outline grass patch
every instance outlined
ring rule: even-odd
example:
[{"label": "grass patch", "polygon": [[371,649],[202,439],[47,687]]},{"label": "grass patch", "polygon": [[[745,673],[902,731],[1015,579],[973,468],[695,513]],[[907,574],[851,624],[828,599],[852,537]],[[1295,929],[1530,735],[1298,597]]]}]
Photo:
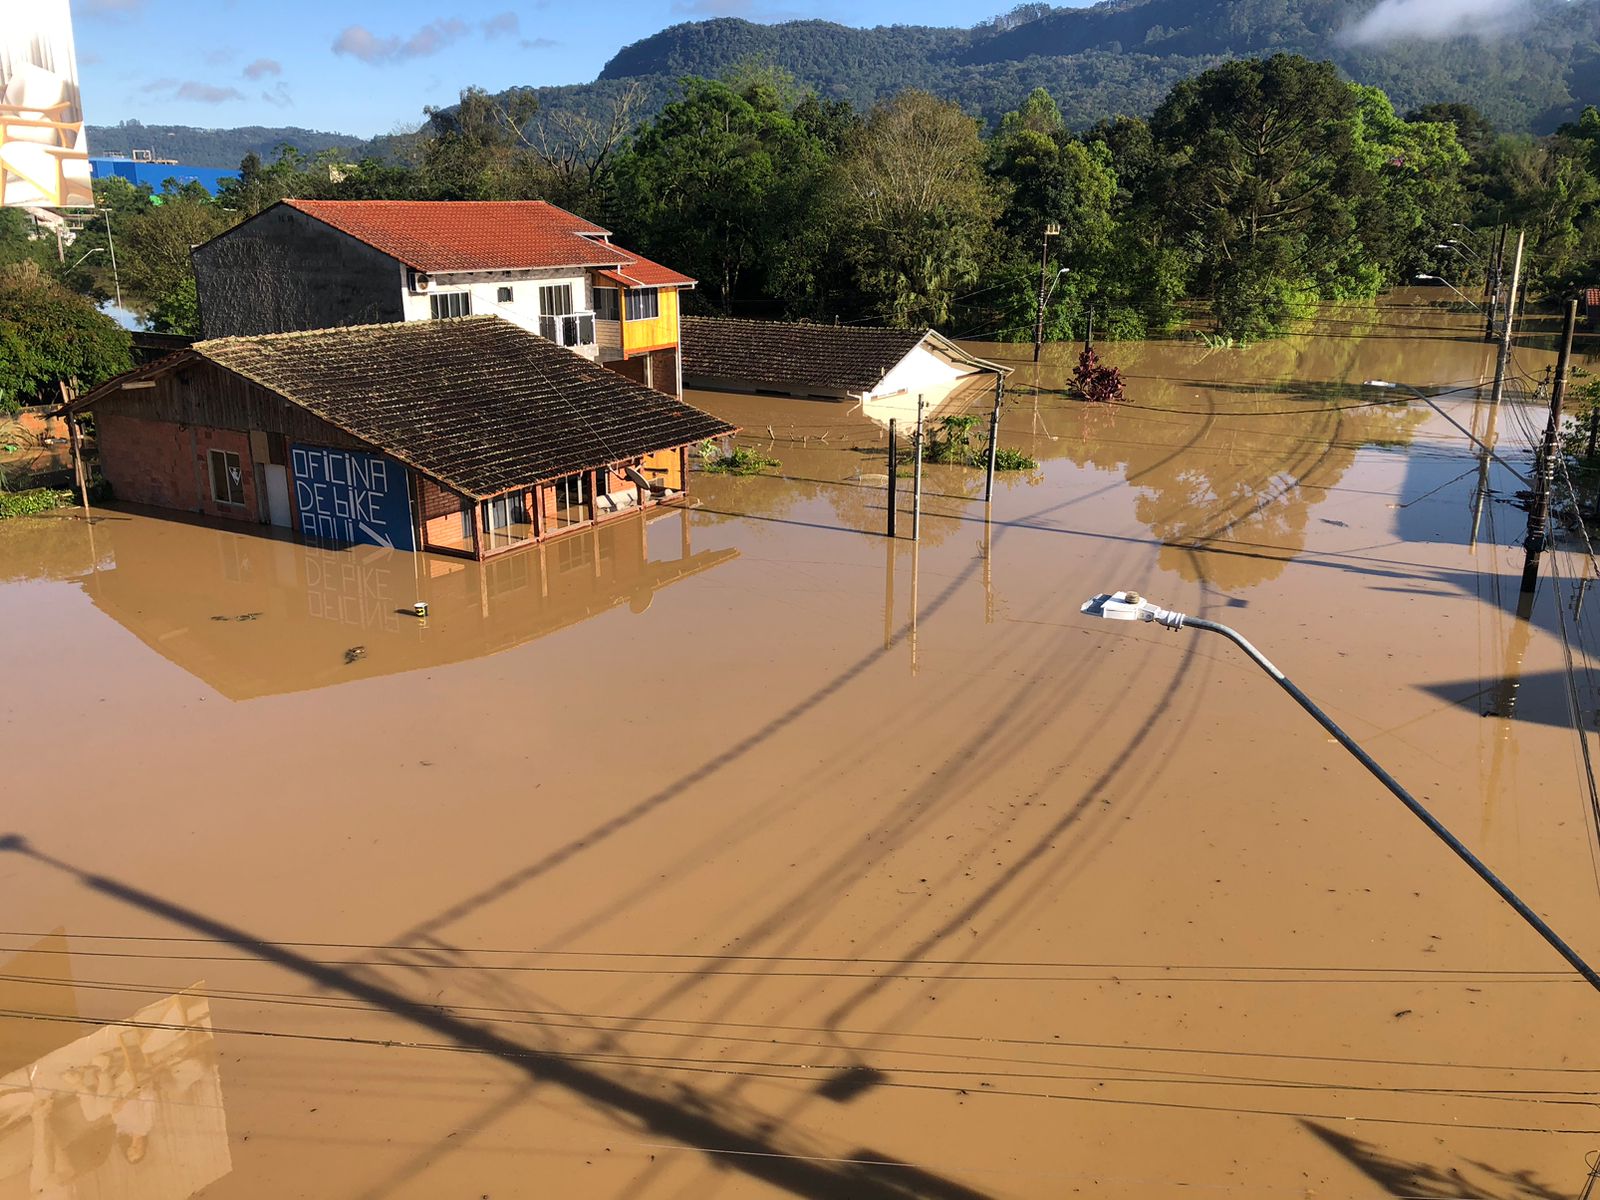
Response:
[{"label": "grass patch", "polygon": [[1015,447],[999,447],[996,452],[995,463],[996,471],[1013,471],[1032,470],[1038,468],[1038,462],[1030,456]]},{"label": "grass patch", "polygon": [[66,489],[36,488],[22,491],[0,491],[0,519],[34,515],[73,503],[73,494]]},{"label": "grass patch", "polygon": [[737,447],[725,454],[718,451],[713,443],[707,442],[701,447],[702,468],[710,473],[746,476],[757,474],[765,470],[781,468],[781,462],[746,447]]}]

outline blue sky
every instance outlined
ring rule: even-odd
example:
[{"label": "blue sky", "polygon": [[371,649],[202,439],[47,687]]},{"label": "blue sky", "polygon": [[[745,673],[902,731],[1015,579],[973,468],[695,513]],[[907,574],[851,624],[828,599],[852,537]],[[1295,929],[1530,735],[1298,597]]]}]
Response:
[{"label": "blue sky", "polygon": [[424,104],[450,104],[469,83],[496,90],[509,86],[587,82],[621,46],[682,21],[725,15],[766,21],[809,16],[857,25],[896,24],[972,25],[1012,6],[1003,0],[833,0],[624,0],[601,4],[581,0],[391,1],[317,2],[310,0],[72,0],[86,120],[108,125],[125,119],[204,126],[291,125],[370,136],[419,123]]}]

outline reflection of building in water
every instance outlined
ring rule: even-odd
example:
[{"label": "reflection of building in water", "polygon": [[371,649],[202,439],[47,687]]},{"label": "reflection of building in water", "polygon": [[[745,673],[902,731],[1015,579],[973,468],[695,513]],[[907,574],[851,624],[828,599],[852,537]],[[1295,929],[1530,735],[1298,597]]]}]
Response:
[{"label": "reflection of building in water", "polygon": [[107,1025],[0,1078],[0,1196],[46,1200],[186,1200],[232,1170],[208,999],[191,989],[136,1011],[125,1024]]},{"label": "reflection of building in water", "polygon": [[[658,589],[737,557],[737,549],[692,552],[687,512],[659,508],[482,564],[366,547],[330,550],[188,525],[141,520],[99,526],[104,558],[113,565],[78,577],[94,603],[158,652],[234,700],[291,692],[477,658],[515,647],[623,605],[643,613]],[[671,546],[670,557],[651,556],[650,533]],[[418,600],[430,607],[425,620],[412,614]]]}]

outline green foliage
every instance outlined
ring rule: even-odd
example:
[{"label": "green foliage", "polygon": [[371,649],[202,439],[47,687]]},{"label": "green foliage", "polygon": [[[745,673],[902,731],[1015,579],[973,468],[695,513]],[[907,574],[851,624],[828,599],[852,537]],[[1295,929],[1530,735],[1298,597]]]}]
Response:
[{"label": "green foliage", "polygon": [[1037,469],[1039,465],[1037,461],[1018,448],[1001,446],[996,450],[995,465],[997,471],[1020,471]]},{"label": "green foliage", "polygon": [[0,268],[0,397],[22,402],[59,400],[58,382],[70,382],[85,390],[130,368],[130,338],[126,331],[96,309],[92,301],[61,286],[29,262]]},{"label": "green foliage", "polygon": [[937,464],[971,466],[979,465],[986,450],[972,446],[972,432],[979,423],[979,417],[971,415],[954,415],[941,418],[928,428],[923,451],[923,461]]},{"label": "green foliage", "polygon": [[765,470],[781,468],[781,462],[747,447],[736,447],[726,454],[720,452],[711,441],[701,446],[702,468],[709,473],[745,476],[757,474]]},{"label": "green foliage", "polygon": [[792,103],[766,79],[746,79],[742,92],[724,83],[701,79],[685,80],[683,98],[668,105],[657,119],[640,130],[611,173],[608,188],[613,227],[642,252],[663,259],[700,280],[707,303],[729,312],[736,300],[763,294],[769,275],[781,275],[793,247],[805,238],[807,218],[816,211],[818,193],[826,188],[824,144],[816,131],[798,119]]},{"label": "green foliage", "polygon": [[41,488],[17,491],[10,491],[0,486],[0,520],[35,515],[74,503],[71,491],[59,489]]}]

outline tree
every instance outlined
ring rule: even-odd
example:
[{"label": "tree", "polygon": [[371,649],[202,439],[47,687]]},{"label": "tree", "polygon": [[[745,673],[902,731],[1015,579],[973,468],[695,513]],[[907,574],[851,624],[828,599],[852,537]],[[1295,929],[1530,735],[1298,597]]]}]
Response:
[{"label": "tree", "polygon": [[941,324],[949,318],[958,290],[971,285],[993,256],[995,221],[1001,210],[1001,193],[983,170],[989,153],[979,137],[978,124],[954,104],[917,90],[907,90],[872,110],[846,158],[841,172],[843,212],[847,223],[844,241],[867,310],[895,325]]},{"label": "tree", "polygon": [[1353,129],[1357,98],[1331,64],[1278,54],[1268,59],[1229,62],[1176,86],[1152,119],[1152,134],[1168,161],[1164,191],[1180,227],[1197,241],[1201,285],[1212,301],[1219,329],[1232,336],[1251,339],[1283,329],[1291,320],[1307,313],[1320,281],[1331,273],[1347,276],[1353,265],[1339,250],[1355,232],[1356,222],[1348,201],[1359,171]]},{"label": "tree", "polygon": [[684,95],[639,131],[631,147],[617,161],[610,183],[611,224],[641,249],[699,278],[709,303],[727,313],[739,299],[756,296],[785,245],[799,235],[810,213],[812,193],[821,186],[825,159],[820,142],[769,89],[756,85],[741,94],[722,82],[693,79],[684,81]]},{"label": "tree", "polygon": [[154,204],[128,221],[117,251],[125,289],[149,302],[161,331],[197,335],[201,332],[190,255],[191,247],[207,241],[234,224],[239,214],[226,211],[197,184],[164,191],[159,205]]},{"label": "tree", "polygon": [[115,321],[98,311],[92,301],[58,284],[31,262],[18,262],[0,268],[0,408],[13,408],[21,402],[59,400],[58,383],[67,382],[85,390],[131,368],[130,337]]}]

